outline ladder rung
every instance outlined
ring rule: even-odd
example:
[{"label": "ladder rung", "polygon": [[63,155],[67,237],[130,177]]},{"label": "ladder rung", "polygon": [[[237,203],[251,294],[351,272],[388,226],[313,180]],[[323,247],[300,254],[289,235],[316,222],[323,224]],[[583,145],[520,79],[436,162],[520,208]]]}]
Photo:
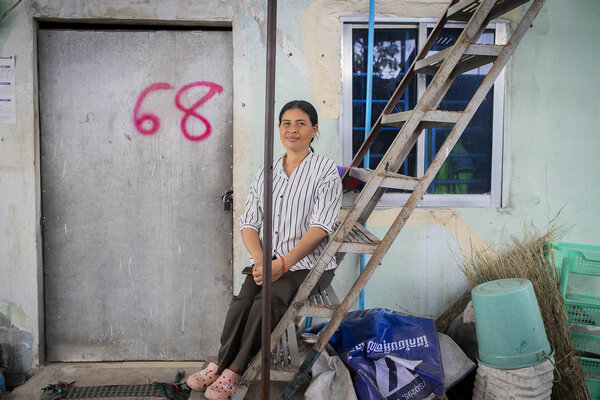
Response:
[{"label": "ladder rung", "polygon": [[301,360],[297,345],[296,331],[294,325],[290,324],[284,334],[277,343],[276,346],[271,355],[271,361],[270,376],[273,381],[288,381],[292,379],[296,372],[302,360]]},{"label": "ladder rung", "polygon": [[283,343],[285,339],[285,333],[280,340],[276,345],[276,347],[272,355],[272,365],[276,366],[277,367],[282,367],[282,352],[284,351],[285,347],[284,343]]},{"label": "ladder rung", "polygon": [[[270,370],[270,379],[274,381],[289,381],[293,379],[298,369],[293,366],[272,363]],[[301,363],[302,359],[297,360]]]},{"label": "ladder rung", "polygon": [[[465,22],[469,20],[480,4],[482,0],[461,0],[449,9],[447,15],[449,20]],[[489,15],[489,20],[494,19],[504,14],[525,3],[530,0],[497,0]]]},{"label": "ladder rung", "polygon": [[[396,173],[391,172],[387,172],[385,177],[380,186],[388,188],[408,190],[412,191],[418,183],[419,181],[417,178]],[[375,170],[370,169],[358,168],[351,168],[349,172],[350,176],[365,182],[371,177]]]},{"label": "ladder rung", "polygon": [[292,323],[288,326],[287,333],[283,336],[287,336],[287,341],[289,353],[289,361],[290,365],[294,370],[300,366],[301,362],[298,346],[298,342],[296,334],[296,331],[294,323]]},{"label": "ladder rung", "polygon": [[[442,126],[452,125],[458,120],[462,112],[444,111],[437,110],[435,111],[430,111],[426,112],[417,129],[425,129]],[[401,127],[408,119],[413,111],[406,111],[403,112],[385,115],[382,119],[382,125],[386,126]]]},{"label": "ladder rung", "polygon": [[[487,64],[493,62],[504,47],[499,45],[471,44],[464,52],[457,64],[456,69],[460,74]],[[451,46],[415,63],[415,72],[434,75],[445,59],[452,50]]]},{"label": "ladder rung", "polygon": [[346,236],[338,252],[345,253],[372,254],[381,242],[377,237],[370,232],[363,226],[357,223],[356,223],[351,230]]},{"label": "ladder rung", "polygon": [[315,305],[311,304],[304,304],[298,312],[297,316],[306,316],[322,318],[331,318],[338,306]]},{"label": "ladder rung", "polygon": [[331,318],[336,309],[339,304],[339,299],[330,285],[328,288],[317,294],[312,296],[305,300],[302,306],[298,312],[297,316],[304,316],[324,318]]}]

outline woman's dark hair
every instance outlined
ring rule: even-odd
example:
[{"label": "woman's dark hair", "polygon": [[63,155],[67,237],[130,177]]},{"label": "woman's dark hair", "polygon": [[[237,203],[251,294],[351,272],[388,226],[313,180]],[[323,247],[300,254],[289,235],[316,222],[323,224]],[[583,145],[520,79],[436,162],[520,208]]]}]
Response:
[{"label": "woman's dark hair", "polygon": [[316,109],[312,105],[312,104],[306,101],[302,100],[293,100],[284,105],[281,110],[279,116],[279,123],[281,123],[283,114],[288,110],[293,109],[300,109],[308,115],[312,125],[318,125],[318,115]]},{"label": "woman's dark hair", "polygon": [[[281,124],[283,115],[287,110],[294,109],[299,109],[307,114],[313,126],[318,124],[318,115],[316,110],[312,104],[306,101],[302,100],[293,100],[284,105],[281,110],[279,116],[279,123]],[[310,147],[313,152],[314,150],[311,145]],[[311,139],[311,143],[315,139]]]}]

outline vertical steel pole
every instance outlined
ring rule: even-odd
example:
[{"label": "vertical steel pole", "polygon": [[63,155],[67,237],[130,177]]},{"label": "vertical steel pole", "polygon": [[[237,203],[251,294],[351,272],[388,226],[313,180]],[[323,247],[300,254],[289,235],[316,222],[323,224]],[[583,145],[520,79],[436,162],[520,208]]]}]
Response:
[{"label": "vertical steel pole", "polygon": [[[373,83],[373,67],[374,63],[373,59],[374,45],[374,22],[375,0],[370,0],[369,7],[368,43],[367,60],[367,72],[366,95],[365,129],[364,136],[364,140],[366,141],[371,130],[372,99]],[[363,288],[359,297],[359,309],[364,310],[365,293],[365,289]],[[370,168],[370,150],[367,150],[363,163],[364,168]],[[366,263],[366,254],[360,254],[360,273],[364,270]],[[365,220],[365,228],[367,227],[367,223]]]},{"label": "vertical steel pole", "polygon": [[276,59],[276,28],[277,0],[268,0],[267,26],[266,69],[265,126],[264,157],[264,206],[263,237],[262,241],[263,255],[263,286],[262,291],[263,307],[262,311],[261,372],[261,399],[269,400],[270,378],[270,347],[271,325],[271,282],[272,276],[271,272],[272,254],[272,200],[273,172],[272,168],[273,160],[274,112],[275,73]]}]

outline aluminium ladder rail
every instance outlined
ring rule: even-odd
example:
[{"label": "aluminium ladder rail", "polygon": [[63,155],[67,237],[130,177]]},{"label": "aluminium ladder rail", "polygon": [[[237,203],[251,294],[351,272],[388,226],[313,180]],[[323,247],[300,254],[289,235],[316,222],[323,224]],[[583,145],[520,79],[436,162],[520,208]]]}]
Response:
[{"label": "aluminium ladder rail", "polygon": [[[354,176],[366,182],[361,191],[297,293],[292,303],[272,333],[271,338],[271,352],[299,312],[329,262],[340,252],[348,252],[360,248],[360,252],[373,254],[371,258],[342,302],[332,314],[330,321],[281,398],[290,399],[304,379],[318,357],[401,230],[473,116],[540,10],[546,0],[535,0],[524,15],[506,45],[477,45],[477,41],[491,20],[523,4],[529,0],[452,0],[403,78],[354,159],[345,177]],[[349,246],[348,242],[352,232],[365,232],[363,225],[388,187],[412,190],[411,195],[382,240],[368,246]],[[401,166],[424,128],[442,125],[455,125],[424,175],[418,179],[395,173]],[[437,108],[454,80],[459,74],[493,61],[493,65],[463,112],[442,111]],[[402,127],[375,170],[358,169],[358,167],[383,125]],[[412,111],[392,114],[394,107],[416,73],[436,74]],[[425,58],[447,22],[453,20],[468,21],[456,43],[448,49]],[[233,398],[242,399],[260,369],[260,357],[255,357],[246,371]],[[366,234],[371,240],[373,234]]]}]

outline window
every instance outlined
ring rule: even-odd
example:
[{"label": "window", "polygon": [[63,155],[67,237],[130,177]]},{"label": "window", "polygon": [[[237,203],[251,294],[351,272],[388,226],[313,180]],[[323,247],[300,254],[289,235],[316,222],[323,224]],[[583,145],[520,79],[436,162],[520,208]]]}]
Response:
[{"label": "window", "polygon": [[[480,207],[500,206],[504,77],[502,73],[488,94],[434,180],[420,204],[424,206]],[[436,22],[418,21],[402,23],[375,23],[373,58],[372,125],[374,124],[394,91],[434,27]],[[344,165],[349,165],[365,138],[366,79],[368,25],[364,22],[345,21],[343,27],[343,76],[342,155]],[[450,131],[451,127],[430,128],[422,134],[398,172],[407,175],[419,177],[423,175]],[[462,111],[490,69],[490,64],[459,75],[437,109],[452,111]],[[433,76],[419,74],[407,88],[394,112],[408,111],[414,108]],[[399,128],[383,127],[369,154],[368,167],[375,168],[398,132]],[[456,24],[446,26],[436,41],[430,55],[454,44],[462,31],[462,25]],[[505,40],[505,24],[498,23],[489,25],[477,43],[490,44],[503,44]],[[408,199],[409,192],[388,189],[379,206],[400,206]]]}]

